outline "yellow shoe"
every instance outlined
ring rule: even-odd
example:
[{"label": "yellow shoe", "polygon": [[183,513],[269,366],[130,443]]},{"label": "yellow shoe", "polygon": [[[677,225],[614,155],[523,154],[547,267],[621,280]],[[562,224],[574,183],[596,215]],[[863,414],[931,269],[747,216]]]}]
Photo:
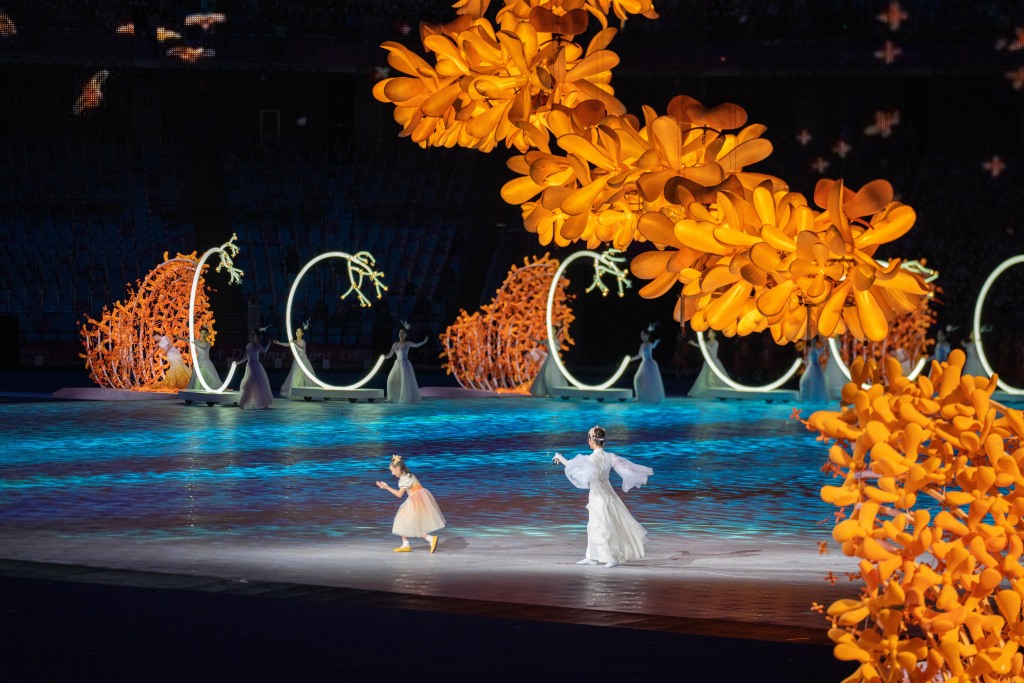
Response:
[{"label": "yellow shoe", "polygon": [[435,535],[430,538],[430,553],[433,554],[437,547],[439,541],[439,537]]},{"label": "yellow shoe", "polygon": [[393,552],[411,552],[411,546],[399,546],[401,547],[394,548]]}]

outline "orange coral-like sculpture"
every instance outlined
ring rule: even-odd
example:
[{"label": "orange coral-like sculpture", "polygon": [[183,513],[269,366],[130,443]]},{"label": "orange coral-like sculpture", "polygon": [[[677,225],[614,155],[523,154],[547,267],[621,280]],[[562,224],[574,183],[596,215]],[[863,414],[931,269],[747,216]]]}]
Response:
[{"label": "orange coral-like sculpture", "polygon": [[[458,318],[440,337],[444,350],[440,357],[445,359],[444,367],[465,388],[526,393],[541,367],[541,359],[529,352],[546,344],[545,318],[547,298],[559,261],[546,256],[525,261],[522,267],[513,266],[494,298],[477,312],[470,314],[463,310]],[[556,336],[563,351],[573,342],[568,329],[574,318],[565,289],[568,281],[562,277],[555,294],[552,312],[553,320],[560,321]]]},{"label": "orange coral-like sculpture", "polygon": [[[163,390],[159,385],[168,367],[165,353],[160,350],[152,335],[167,336],[180,351],[186,365],[192,364],[187,343],[176,338],[189,339],[189,297],[198,259],[195,253],[169,258],[165,252],[165,260],[129,289],[123,303],[118,300],[110,310],[105,306],[100,321],[88,316],[79,329],[86,352],[81,355],[90,371],[90,378],[101,387],[132,390]],[[215,335],[204,279],[200,278],[196,293],[195,330],[208,326],[212,330],[208,340],[213,343]]]},{"label": "orange coral-like sculpture", "polygon": [[[883,267],[872,257],[878,247],[906,233],[917,219],[913,209],[894,200],[892,185],[879,179],[854,192],[840,181],[820,180],[812,198],[819,210],[777,178],[744,170],[772,153],[762,124],[747,125],[747,113],[730,102],[710,108],[683,94],[671,99],[664,116],[645,106],[643,122],[626,112],[609,82],[619,56],[607,48],[617,31],[608,27],[608,15],[656,17],[651,0],[507,0],[496,15],[497,27],[484,17],[490,2],[484,0],[458,0],[459,18],[443,26],[421,26],[422,47],[436,56],[435,67],[398,43],[384,43],[390,65],[404,75],[380,81],[372,91],[378,100],[393,103],[403,133],[422,146],[463,146],[489,152],[501,142],[524,153],[507,164],[520,176],[502,187],[503,199],[521,206],[526,229],[538,234],[541,243],[563,246],[582,240],[592,249],[605,242],[623,250],[633,241],[650,241],[658,250],[637,255],[631,264],[635,276],[652,281],[640,291],[641,296],[656,299],[679,282],[684,286],[674,316],[700,330],[713,329],[739,336],[769,329],[779,344],[820,334],[829,337],[848,331],[859,338],[880,341],[888,334],[888,320],[913,310],[930,290],[919,275],[901,269],[898,259]],[[572,40],[588,29],[590,14],[603,26],[585,48]]]},{"label": "orange coral-like sculpture", "polygon": [[[845,555],[860,558],[859,570],[865,585],[859,597],[837,601],[827,608],[836,658],[861,663],[848,681],[1024,681],[1022,598],[1024,594],[1024,523],[1024,447],[1024,415],[992,400],[996,379],[960,375],[966,356],[955,349],[946,364],[933,362],[930,375],[911,381],[902,376],[899,363],[890,357],[884,362],[886,383],[859,389],[871,362],[855,361],[854,380],[843,389],[844,410],[815,412],[807,421],[807,427],[834,441],[826,468],[843,479],[842,485],[822,487],[824,501],[852,512],[832,530]],[[931,510],[918,503],[927,496]]]}]

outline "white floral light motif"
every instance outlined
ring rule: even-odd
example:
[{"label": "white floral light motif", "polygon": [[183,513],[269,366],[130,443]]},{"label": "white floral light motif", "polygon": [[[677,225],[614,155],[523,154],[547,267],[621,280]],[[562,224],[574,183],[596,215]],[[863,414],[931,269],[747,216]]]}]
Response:
[{"label": "white floral light motif", "polygon": [[357,294],[361,307],[369,307],[373,304],[362,291],[364,280],[368,277],[374,285],[377,300],[382,299],[382,293],[388,289],[381,279],[385,273],[375,270],[375,258],[369,251],[360,251],[346,259],[347,263],[347,272],[351,286],[340,297],[343,301],[352,291]]}]

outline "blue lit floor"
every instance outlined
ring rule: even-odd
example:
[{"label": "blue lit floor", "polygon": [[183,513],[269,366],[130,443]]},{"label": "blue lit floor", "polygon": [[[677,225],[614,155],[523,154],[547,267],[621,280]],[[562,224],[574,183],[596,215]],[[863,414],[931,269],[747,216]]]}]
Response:
[{"label": "blue lit floor", "polygon": [[[660,406],[515,398],[431,399],[417,406],[337,402],[278,402],[268,411],[242,411],[232,407],[186,406],[178,401],[9,403],[0,407],[0,558],[254,582],[279,582],[633,614],[755,622],[825,630],[825,621],[808,608],[857,591],[844,575],[854,564],[833,546],[829,555],[819,555],[818,541],[830,540],[831,511],[818,497],[827,448],[790,417],[792,404],[674,399]],[[550,459],[555,450],[571,455],[584,449],[586,430],[597,423],[609,430],[609,450],[656,470],[648,486],[621,496],[651,537],[646,558],[613,570],[575,565],[585,549],[586,492],[575,489]],[[437,554],[430,555],[422,541],[408,554],[392,554],[391,522],[399,501],[373,484],[377,479],[393,480],[386,467],[390,453],[402,453],[423,484],[433,492],[448,520]],[[833,587],[823,579],[830,570],[842,579]]]}]

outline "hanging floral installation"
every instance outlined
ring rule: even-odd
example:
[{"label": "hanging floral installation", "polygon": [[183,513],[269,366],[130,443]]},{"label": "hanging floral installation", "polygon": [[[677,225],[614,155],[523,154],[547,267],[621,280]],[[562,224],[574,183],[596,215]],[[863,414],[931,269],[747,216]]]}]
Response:
[{"label": "hanging floral installation", "polygon": [[[547,297],[560,262],[545,255],[541,258],[525,259],[522,268],[513,265],[492,301],[471,314],[461,310],[459,317],[440,337],[443,349],[441,356],[448,374],[452,374],[463,388],[519,393],[528,393],[530,385],[539,372],[543,356],[533,351],[546,345],[545,317]],[[569,333],[569,325],[575,319],[565,289],[568,281],[561,277],[553,303],[553,318],[561,323],[555,334],[562,350],[567,350],[573,341]]]},{"label": "hanging floral installation", "polygon": [[[198,259],[195,253],[170,258],[164,253],[165,261],[151,271],[133,287],[129,285],[126,297],[109,308],[105,307],[99,321],[89,316],[79,329],[85,351],[80,357],[84,358],[92,380],[101,387],[126,390],[165,390],[159,385],[168,367],[166,355],[159,347],[153,335],[166,336],[180,350],[185,364],[191,367],[188,340],[189,336],[189,303],[192,283]],[[195,328],[208,327],[211,331],[208,341],[215,342],[214,320],[209,304],[205,280],[201,279],[196,295],[195,311]]]},{"label": "hanging floral installation", "polygon": [[965,354],[954,349],[947,363],[932,362],[931,373],[910,381],[902,375],[899,363],[890,357],[884,363],[883,382],[859,389],[874,361],[855,360],[853,367],[854,380],[843,389],[844,410],[815,412],[805,424],[832,443],[826,469],[842,481],[821,490],[822,499],[838,508],[833,536],[847,556],[859,558],[859,576],[865,584],[859,597],[835,601],[827,610],[836,658],[860,664],[848,681],[1020,681],[1024,675],[1022,600],[1024,593],[1024,568],[1019,560],[1024,552],[1024,414],[992,400],[997,379],[962,375]]},{"label": "hanging floral installation", "polygon": [[[891,321],[887,337],[880,342],[858,339],[848,331],[838,340],[844,363],[848,368],[857,357],[873,360],[872,370],[869,374],[868,381],[873,382],[881,381],[880,373],[886,356],[893,355],[899,359],[901,352],[905,353],[904,361],[913,368],[921,358],[928,358],[936,341],[927,335],[937,322],[937,306],[942,302],[937,298],[942,289],[933,285],[933,294],[922,299],[914,310],[899,316]],[[926,267],[925,261],[904,261],[904,268],[911,269],[924,277],[926,283],[932,284],[938,277],[938,273]]]},{"label": "hanging floral installation", "polygon": [[[639,291],[646,298],[659,298],[681,283],[674,317],[700,331],[714,329],[731,336],[770,330],[778,344],[819,335],[829,337],[847,333],[876,342],[886,338],[890,321],[915,309],[930,290],[919,275],[903,270],[898,259],[883,267],[874,258],[875,250],[911,230],[917,217],[912,208],[894,200],[893,187],[879,179],[855,191],[839,180],[820,179],[810,202],[778,178],[746,170],[772,153],[764,124],[747,124],[747,112],[731,102],[711,107],[683,94],[670,99],[664,114],[644,105],[641,118],[627,113],[611,87],[611,70],[620,60],[608,47],[618,31],[608,23],[612,13],[622,22],[635,15],[657,18],[651,0],[506,0],[492,23],[486,16],[489,0],[458,0],[458,18],[445,25],[420,25],[423,48],[435,58],[433,65],[401,44],[384,42],[390,66],[403,75],[377,82],[372,92],[379,101],[393,103],[401,134],[423,147],[466,147],[489,152],[501,144],[521,152],[507,163],[516,176],[501,189],[504,200],[521,208],[525,226],[544,245],[583,242],[591,249],[607,243],[622,251],[634,241],[651,243],[656,249],[635,256],[630,266],[637,277],[652,281]],[[592,17],[600,26],[585,46],[573,40],[590,30]]]}]

